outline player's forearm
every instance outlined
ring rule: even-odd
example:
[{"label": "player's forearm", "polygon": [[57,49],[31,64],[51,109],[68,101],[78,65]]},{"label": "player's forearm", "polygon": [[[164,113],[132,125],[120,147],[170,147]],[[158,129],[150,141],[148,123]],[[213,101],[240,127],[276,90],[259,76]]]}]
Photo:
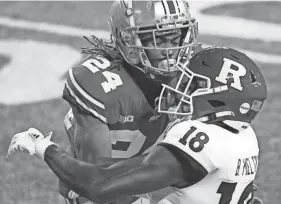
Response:
[{"label": "player's forearm", "polygon": [[112,158],[96,157],[95,162],[96,163],[90,162],[96,166],[100,167],[103,171],[101,172],[102,174],[105,178],[110,177],[113,175],[116,175],[120,173],[126,172],[141,165],[142,161],[147,154],[143,155],[131,158]]},{"label": "player's forearm", "polygon": [[[45,160],[46,162],[56,175],[72,189],[80,195],[85,197],[94,202],[105,202],[120,198],[121,196],[141,194],[153,191],[164,187],[169,186],[169,179],[165,179],[169,173],[163,167],[152,165],[143,165],[121,174],[112,171],[107,175],[112,174],[110,178],[104,179],[103,174],[97,166],[74,159],[61,149],[52,145],[47,148],[45,154]],[[135,159],[130,161],[134,163]]]},{"label": "player's forearm", "polygon": [[53,145],[51,145],[46,149],[45,154],[45,160],[48,165],[60,180],[64,182],[73,190],[80,195],[85,197],[89,199],[89,194],[91,194],[91,198],[95,199],[95,193],[97,186],[95,186],[95,180],[101,179],[104,177],[100,173],[98,167],[92,164],[77,160],[70,156],[62,149]]},{"label": "player's forearm", "polygon": [[112,165],[121,161],[126,160],[123,158],[108,158],[102,157],[98,157],[94,160],[96,160],[95,164],[101,167],[108,167]]},{"label": "player's forearm", "polygon": [[[100,183],[100,187],[99,198],[104,199],[114,198],[115,197],[129,195],[137,195],[155,191],[178,183],[185,180],[185,175],[181,164],[175,156],[169,150],[165,148],[160,146],[158,147],[141,161],[135,165],[132,165],[131,169],[118,174],[112,176]],[[124,162],[132,163],[136,161],[132,159],[133,160],[127,160]],[[122,162],[119,162],[120,166],[122,165]]]},{"label": "player's forearm", "polygon": [[98,159],[100,163],[96,164],[101,167],[102,167],[104,171],[102,171],[103,176],[107,178],[107,177],[111,177],[112,175],[116,175],[120,173],[126,172],[130,170],[139,166],[141,166],[142,162],[142,161],[147,154],[143,155],[131,158],[126,158],[128,159],[122,158],[100,158]]},{"label": "player's forearm", "polygon": [[121,196],[132,195],[136,195],[143,194],[158,190],[164,188],[173,184],[169,176],[170,175],[169,171],[161,166],[147,164],[147,165],[143,164],[142,166],[139,165],[138,167],[126,172],[120,174],[115,176],[113,176],[108,179],[101,182],[99,186],[100,186],[99,199],[106,202],[110,200],[113,200]]}]

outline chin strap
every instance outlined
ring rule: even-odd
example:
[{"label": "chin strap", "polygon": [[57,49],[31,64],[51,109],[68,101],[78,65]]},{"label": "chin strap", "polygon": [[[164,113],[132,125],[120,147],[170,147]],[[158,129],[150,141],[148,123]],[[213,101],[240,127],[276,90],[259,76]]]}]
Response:
[{"label": "chin strap", "polygon": [[209,122],[217,120],[217,118],[227,116],[234,116],[235,114],[231,111],[224,111],[220,112],[209,114],[203,117],[196,119],[197,120],[203,122]]},{"label": "chin strap", "polygon": [[229,126],[234,128],[239,131],[241,131],[247,129],[248,126],[250,126],[250,124],[245,122],[239,121],[227,120],[222,121]]},{"label": "chin strap", "polygon": [[[220,112],[211,114],[208,115],[197,119],[198,121],[205,122],[209,122],[216,121],[218,117],[232,116],[236,115],[231,111],[224,111]],[[223,120],[224,123],[229,126],[239,131],[245,130],[250,124],[245,122],[240,121],[228,120]]]}]

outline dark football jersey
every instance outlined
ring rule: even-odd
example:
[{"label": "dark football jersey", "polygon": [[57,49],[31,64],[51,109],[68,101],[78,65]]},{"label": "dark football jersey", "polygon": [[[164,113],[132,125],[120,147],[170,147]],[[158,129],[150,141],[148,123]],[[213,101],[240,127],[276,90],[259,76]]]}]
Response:
[{"label": "dark football jersey", "polygon": [[[122,157],[126,158],[140,154],[153,145],[157,140],[169,122],[168,116],[163,115],[152,121],[153,115],[153,110],[149,104],[143,92],[128,73],[121,62],[111,62],[102,56],[89,56],[78,65],[69,70],[64,91],[63,98],[83,113],[99,119],[108,125],[112,140],[113,157]],[[71,112],[66,116],[65,123],[69,135],[75,132],[71,129],[75,121]]]}]

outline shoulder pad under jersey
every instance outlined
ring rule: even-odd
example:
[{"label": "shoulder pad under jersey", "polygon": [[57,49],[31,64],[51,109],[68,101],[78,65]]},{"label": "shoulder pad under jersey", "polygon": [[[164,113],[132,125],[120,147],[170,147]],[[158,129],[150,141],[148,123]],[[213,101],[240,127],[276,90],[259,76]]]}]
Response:
[{"label": "shoulder pad under jersey", "polygon": [[135,83],[131,77],[126,71],[122,62],[118,61],[111,62],[103,56],[96,56],[90,55],[82,63],[69,70],[67,77],[63,98],[73,105],[79,106],[79,109],[95,117],[108,124],[114,124],[118,121],[120,117],[128,116],[136,119],[141,117],[149,111],[152,111],[143,93]]},{"label": "shoulder pad under jersey", "polygon": [[[167,147],[173,147],[169,149],[176,149],[176,151],[180,151],[184,153],[188,156],[187,158],[191,158],[198,162],[207,172],[211,172],[216,169],[215,161],[213,161],[213,157],[212,150],[209,143],[210,142],[210,138],[206,132],[202,128],[199,121],[193,121],[189,120],[187,121],[183,121],[176,124],[169,129],[164,140],[159,144]],[[190,163],[190,159],[188,159],[189,161],[185,160]]]}]

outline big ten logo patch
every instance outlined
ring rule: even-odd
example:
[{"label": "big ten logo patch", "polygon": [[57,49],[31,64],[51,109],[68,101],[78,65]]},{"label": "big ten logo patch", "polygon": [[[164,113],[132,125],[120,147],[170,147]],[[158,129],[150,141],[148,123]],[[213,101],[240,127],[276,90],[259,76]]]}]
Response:
[{"label": "big ten logo patch", "polygon": [[120,115],[118,121],[118,122],[123,123],[127,123],[127,122],[131,123],[134,122],[134,116],[130,115],[128,116],[124,116]]}]

